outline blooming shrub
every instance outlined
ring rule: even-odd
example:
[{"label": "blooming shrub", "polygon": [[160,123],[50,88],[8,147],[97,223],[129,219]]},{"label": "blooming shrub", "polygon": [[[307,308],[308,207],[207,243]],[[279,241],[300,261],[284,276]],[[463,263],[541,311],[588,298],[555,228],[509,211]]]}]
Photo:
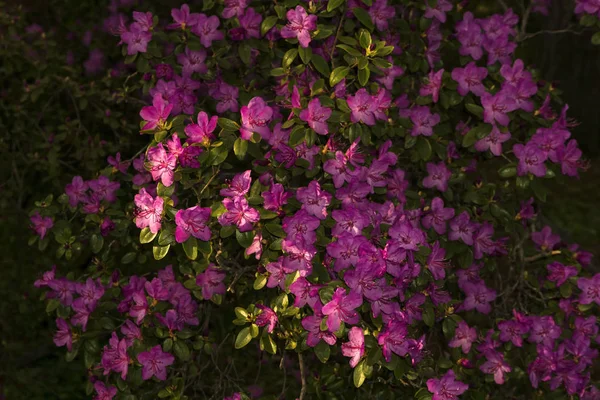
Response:
[{"label": "blooming shrub", "polygon": [[[128,81],[149,98],[139,112],[139,132],[149,143],[126,165],[116,158],[98,176],[75,176],[62,195],[33,209],[30,223],[47,250],[55,252],[57,265],[34,283],[45,290],[48,312],[56,316],[55,345],[66,347],[68,360],[80,355],[89,373],[88,393],[99,399],[288,397],[311,398],[414,397],[418,399],[597,398],[598,308],[600,304],[600,275],[592,272],[590,254],[566,242],[535,218],[547,196],[544,180],[574,178],[585,165],[576,141],[570,137],[566,105],[557,117],[552,107],[560,101],[552,88],[514,56],[519,18],[513,11],[481,16],[447,0],[420,4],[379,0],[284,1],[280,3],[227,0],[173,8],[170,19],[147,11],[133,13],[133,22],[118,25],[124,57],[141,73]],[[72,259],[82,260],[85,270],[65,270],[63,262]],[[287,382],[292,369],[300,376]]]}]

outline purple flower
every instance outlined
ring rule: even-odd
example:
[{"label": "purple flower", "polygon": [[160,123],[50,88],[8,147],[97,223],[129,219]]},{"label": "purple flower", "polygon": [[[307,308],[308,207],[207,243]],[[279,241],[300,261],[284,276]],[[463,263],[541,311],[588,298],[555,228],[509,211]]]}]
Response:
[{"label": "purple flower", "polygon": [[282,225],[283,229],[286,233],[288,239],[295,241],[301,240],[302,242],[309,243],[314,243],[316,240],[316,234],[315,230],[320,226],[320,220],[303,210],[300,210],[293,215],[283,218]]},{"label": "purple flower", "polygon": [[271,262],[266,265],[265,268],[269,274],[268,280],[266,286],[269,288],[273,288],[279,286],[281,290],[285,290],[285,284],[286,274],[282,264],[280,260]]},{"label": "purple flower", "polygon": [[167,152],[162,143],[158,143],[158,145],[149,149],[147,152],[147,158],[152,179],[156,181],[160,179],[163,185],[168,187],[172,185],[174,181],[174,172],[177,162],[177,156]]},{"label": "purple flower", "polygon": [[200,163],[198,160],[198,156],[203,153],[202,147],[197,146],[188,146],[183,149],[178,157],[179,162],[182,167],[187,168],[200,168]]},{"label": "purple flower", "polygon": [[474,146],[476,150],[482,152],[490,150],[493,155],[498,156],[502,155],[502,143],[506,142],[511,138],[511,134],[508,132],[501,132],[496,125],[493,125],[492,130],[489,135],[484,138],[480,139],[476,142]]},{"label": "purple flower", "polygon": [[332,211],[332,218],[336,221],[336,225],[332,228],[332,236],[340,236],[343,232],[347,232],[354,236],[361,235],[364,228],[369,225],[369,219],[360,211],[353,207],[347,207],[344,209]]},{"label": "purple flower", "polygon": [[244,12],[242,16],[238,18],[239,24],[241,26],[231,29],[229,33],[232,39],[236,41],[240,41],[252,38],[260,38],[260,25],[263,17],[252,8],[247,8]]},{"label": "purple flower", "polygon": [[348,333],[348,337],[349,341],[342,344],[341,348],[342,350],[342,354],[347,357],[351,357],[350,364],[352,368],[356,367],[356,366],[364,354],[365,350],[364,335],[362,329],[358,327],[352,327]]},{"label": "purple flower", "polygon": [[121,379],[125,380],[127,375],[130,361],[130,358],[127,353],[128,345],[126,339],[119,340],[115,332],[112,332],[111,338],[109,341],[109,346],[105,346],[102,354],[101,363],[104,370],[104,375],[108,375],[112,371],[116,372],[121,374]]},{"label": "purple flower", "polygon": [[201,74],[206,73],[208,69],[205,63],[206,55],[206,51],[202,49],[195,51],[191,50],[186,46],[184,53],[177,54],[177,62],[183,67],[182,71],[184,75],[190,75],[196,72]]},{"label": "purple flower", "polygon": [[496,351],[489,351],[484,353],[484,355],[486,358],[486,362],[480,366],[480,370],[485,373],[494,375],[494,380],[496,384],[504,384],[504,375],[512,370],[510,367],[504,360],[504,356],[500,353]]},{"label": "purple flower", "polygon": [[458,84],[458,93],[465,97],[469,91],[477,96],[481,96],[486,92],[485,87],[482,82],[488,75],[488,70],[484,67],[477,67],[476,62],[471,62],[463,68],[455,68],[452,72],[451,76]]},{"label": "purple flower", "polygon": [[544,163],[547,157],[541,149],[531,142],[526,145],[518,144],[513,145],[513,151],[515,155],[519,160],[517,168],[518,175],[521,176],[531,173],[538,177],[544,177],[546,174],[546,167]]},{"label": "purple flower", "polygon": [[448,182],[452,174],[451,170],[442,161],[436,164],[430,162],[426,164],[427,171],[429,175],[423,180],[423,186],[427,188],[435,188],[444,193],[448,188]]},{"label": "purple flower", "polygon": [[307,339],[307,345],[310,347],[314,347],[322,340],[329,345],[334,345],[336,342],[336,338],[335,334],[329,331],[321,331],[320,327],[321,323],[321,319],[316,316],[309,316],[302,319],[301,323],[304,329],[308,332]]},{"label": "purple flower", "polygon": [[111,400],[117,395],[118,390],[115,386],[106,385],[101,381],[96,381],[94,384],[94,390],[96,391],[96,395],[93,400]]},{"label": "purple flower", "polygon": [[256,307],[262,311],[258,316],[255,321],[256,325],[260,327],[267,326],[266,333],[272,333],[278,321],[276,313],[270,308],[261,304],[256,304]]},{"label": "purple flower", "polygon": [[240,111],[241,115],[242,125],[240,129],[241,138],[245,140],[249,140],[254,132],[264,138],[268,139],[271,133],[270,129],[268,125],[274,114],[273,109],[269,107],[261,97],[255,97],[250,100],[247,106],[242,106]]},{"label": "purple flower", "polygon": [[272,185],[268,191],[262,192],[261,196],[263,197],[264,201],[264,209],[276,212],[281,212],[283,205],[287,204],[287,199],[292,196],[292,193],[285,191],[284,186],[278,183]]},{"label": "purple flower", "polygon": [[75,283],[65,278],[61,278],[57,279],[53,279],[48,282],[48,287],[53,290],[60,301],[64,306],[71,306],[73,299],[73,294],[75,293],[76,289]]},{"label": "purple flower", "polygon": [[77,283],[75,287],[76,291],[81,297],[80,297],[84,303],[84,304],[89,305],[94,309],[99,299],[103,296],[105,291],[104,287],[99,280],[96,283],[92,278],[88,278],[85,283],[78,284]]},{"label": "purple flower", "polygon": [[228,188],[222,189],[220,191],[220,195],[224,197],[232,197],[230,198],[243,197],[250,190],[251,180],[251,169],[237,175],[236,174],[230,183]]},{"label": "purple flower", "polygon": [[143,339],[140,328],[133,323],[131,320],[127,319],[121,327],[121,332],[125,337],[126,342],[127,340],[127,345],[130,346],[134,344],[134,340],[141,340]]},{"label": "purple flower", "polygon": [[54,336],[53,340],[56,346],[60,347],[62,346],[66,346],[69,352],[72,350],[72,342],[73,340],[72,333],[66,321],[61,318],[56,318],[56,324],[58,329]]},{"label": "purple flower", "polygon": [[336,189],[341,187],[346,181],[350,181],[352,178],[349,172],[348,168],[347,159],[341,151],[336,151],[334,159],[330,159],[325,162],[323,166],[323,170],[332,176],[333,181]]},{"label": "purple flower", "polygon": [[354,96],[348,96],[347,101],[348,105],[351,110],[351,122],[355,123],[362,122],[370,126],[375,125],[375,118],[374,113],[376,110],[376,104],[373,100],[373,96],[370,95],[365,88],[360,88]]},{"label": "purple flower", "polygon": [[427,380],[427,387],[429,392],[433,394],[432,400],[455,400],[468,389],[468,385],[456,380],[454,372],[451,368],[442,378],[438,379],[434,378]]},{"label": "purple flower", "polygon": [[198,23],[200,14],[195,13],[191,13],[188,4],[183,4],[180,9],[173,8],[171,11],[171,15],[175,23],[168,25],[166,29],[180,29],[184,30],[187,28],[193,29]]},{"label": "purple flower", "polygon": [[522,347],[523,341],[523,337],[529,330],[529,326],[521,322],[512,320],[502,321],[498,323],[498,327],[500,331],[499,339],[504,342],[510,341],[517,347]]},{"label": "purple flower", "polygon": [[326,107],[322,107],[319,98],[313,98],[308,104],[308,108],[301,111],[299,115],[300,119],[308,123],[309,126],[317,133],[321,135],[328,135],[328,126],[326,122],[329,117],[331,116],[332,110]]},{"label": "purple flower", "polygon": [[56,267],[54,264],[50,270],[43,273],[42,279],[39,279],[34,282],[34,287],[38,288],[46,286],[48,286],[49,282],[50,282],[55,279]]},{"label": "purple flower", "polygon": [[136,323],[139,325],[143,320],[149,311],[148,301],[143,290],[135,291],[132,296],[133,304],[129,310],[129,315],[136,319]]},{"label": "purple flower", "polygon": [[428,229],[433,228],[438,234],[443,235],[446,231],[447,221],[453,218],[455,214],[455,210],[452,208],[445,208],[443,200],[439,197],[435,197],[431,202],[431,206],[428,213],[422,218],[422,223],[424,227]]},{"label": "purple flower", "polygon": [[425,96],[432,95],[433,102],[437,103],[439,99],[439,94],[442,84],[442,76],[444,72],[444,69],[440,69],[439,71],[435,72],[433,70],[429,72],[427,84],[421,86],[419,94],[421,96]]},{"label": "purple flower", "polygon": [[446,250],[440,246],[437,240],[432,247],[431,253],[427,260],[426,266],[430,271],[434,279],[437,280],[443,279],[445,276],[445,270],[448,266],[448,265],[445,259],[446,254]]},{"label": "purple flower", "polygon": [[408,352],[408,348],[407,337],[408,331],[406,323],[394,320],[392,320],[386,324],[385,328],[381,331],[377,338],[379,344],[382,348],[382,352],[386,362],[390,362],[392,358],[392,352],[402,357],[404,357]]},{"label": "purple flower", "polygon": [[372,5],[369,9],[369,14],[373,22],[376,26],[378,30],[384,32],[388,30],[388,20],[392,19],[396,16],[396,12],[393,6],[388,6],[388,0],[375,0]]},{"label": "purple flower", "polygon": [[226,288],[223,282],[226,275],[224,272],[214,267],[208,267],[203,273],[199,274],[196,278],[196,284],[202,288],[202,296],[205,300],[209,300],[216,294],[222,295],[226,293]]},{"label": "purple flower", "polygon": [[534,243],[543,251],[549,251],[553,250],[558,243],[562,240],[558,234],[552,234],[552,230],[549,226],[545,226],[541,231],[532,233],[531,237]]},{"label": "purple flower", "polygon": [[455,331],[453,339],[448,343],[449,347],[454,348],[461,347],[463,353],[468,354],[470,351],[473,342],[477,340],[477,332],[475,328],[469,327],[465,321],[460,321]]},{"label": "purple flower", "polygon": [[245,9],[247,8],[250,1],[248,0],[225,0],[225,7],[222,13],[222,17],[226,19],[237,17],[241,17],[243,14]]},{"label": "purple flower", "polygon": [[183,321],[179,319],[176,310],[171,309],[166,312],[165,317],[158,313],[156,315],[157,320],[171,332],[176,331],[183,329],[184,325]]},{"label": "purple flower", "polygon": [[136,226],[141,229],[148,227],[152,233],[157,233],[160,229],[164,202],[163,198],[158,196],[154,199],[143,187],[134,198],[134,201],[137,208],[134,214]]},{"label": "purple flower", "polygon": [[87,183],[83,180],[81,176],[74,176],[71,183],[65,186],[65,192],[69,198],[69,203],[71,207],[77,207],[78,203],[84,201],[86,197],[86,192],[88,188]]},{"label": "purple flower", "polygon": [[152,33],[144,29],[137,23],[132,23],[128,31],[121,33],[121,38],[122,42],[127,44],[127,55],[134,55],[140,53],[146,53],[148,44],[152,38]]},{"label": "purple flower", "polygon": [[254,226],[254,224],[260,220],[260,216],[257,210],[249,206],[247,200],[242,197],[237,197],[233,199],[226,198],[222,201],[227,211],[218,218],[219,223],[224,226],[236,225],[240,232],[246,232],[252,230]]},{"label": "purple flower", "polygon": [[147,122],[142,128],[143,131],[150,130],[163,127],[173,108],[173,105],[166,102],[163,97],[160,93],[156,93],[153,98],[153,106],[144,106],[140,112],[140,116]]},{"label": "purple flower", "polygon": [[322,311],[324,315],[328,316],[327,322],[327,326],[330,331],[335,332],[340,328],[341,321],[350,324],[356,324],[359,320],[359,314],[354,310],[362,304],[362,296],[352,290],[347,296],[344,288],[337,288],[333,295],[331,301],[324,305]]},{"label": "purple flower", "polygon": [[484,283],[474,284],[468,282],[463,284],[461,288],[467,296],[460,307],[459,307],[461,311],[477,310],[479,312],[485,314],[489,314],[492,308],[489,303],[494,301],[496,298],[496,291],[488,288]]},{"label": "purple flower", "polygon": [[[124,174],[127,173],[127,170],[131,162],[127,161],[121,161],[121,154],[119,151],[114,157],[110,156],[107,158],[107,162],[119,171]],[[82,182],[78,182],[78,187],[74,188],[80,190],[81,190],[81,186],[79,184]],[[74,176],[73,181],[77,178],[81,179],[81,177],[75,177]]]},{"label": "purple flower", "polygon": [[40,240],[44,239],[47,233],[54,225],[53,219],[50,217],[43,217],[36,211],[30,218],[31,223],[32,223],[31,227],[36,233],[40,238]]},{"label": "purple flower", "polygon": [[297,38],[300,44],[303,48],[307,48],[311,40],[310,33],[317,29],[317,15],[308,15],[306,11],[302,6],[298,5],[295,9],[288,10],[286,15],[289,22],[281,29],[280,33],[282,37],[287,39],[292,38]]},{"label": "purple flower", "polygon": [[164,381],[167,377],[166,367],[172,365],[175,360],[174,356],[167,352],[163,352],[161,346],[157,345],[152,348],[148,351],[142,352],[138,354],[137,359],[142,365],[142,379],[147,380],[154,376],[159,380]]},{"label": "purple flower", "polygon": [[417,136],[421,135],[426,136],[431,136],[433,133],[433,127],[440,122],[440,115],[436,114],[432,114],[430,108],[426,106],[416,106],[410,110],[410,118],[414,126],[411,131],[411,136]]},{"label": "purple flower", "polygon": [[213,41],[218,41],[224,38],[223,32],[219,31],[218,28],[220,24],[220,20],[217,16],[213,15],[209,17],[203,14],[198,14],[197,23],[191,27],[191,31],[196,35],[199,36],[201,44],[206,48],[211,47]]},{"label": "purple flower", "polygon": [[549,274],[547,278],[550,282],[555,282],[556,286],[559,287],[562,285],[571,277],[577,276],[578,273],[576,268],[572,266],[566,266],[558,262],[554,262],[547,265],[547,269]]},{"label": "purple flower", "polygon": [[528,340],[533,343],[541,343],[547,346],[554,346],[555,340],[559,338],[561,334],[561,328],[557,326],[552,316],[530,316],[531,326],[530,334]]},{"label": "purple flower", "polygon": [[178,243],[183,243],[191,236],[204,241],[209,241],[211,236],[210,230],[207,226],[210,220],[211,214],[211,209],[195,206],[190,208],[182,210],[178,210],[175,216],[175,222],[177,226],[175,232],[175,238]]},{"label": "purple flower", "polygon": [[581,304],[590,304],[593,302],[600,306],[600,273],[596,273],[593,278],[585,278],[581,277],[578,279],[577,286],[581,291],[580,295],[579,300]]},{"label": "purple flower", "polygon": [[507,113],[513,111],[517,108],[514,96],[502,90],[494,95],[487,93],[483,93],[481,97],[481,101],[484,109],[483,114],[484,122],[492,124],[498,123],[503,126],[507,126],[510,121],[510,119]]},{"label": "purple flower", "polygon": [[120,182],[111,182],[107,177],[102,175],[97,179],[88,181],[88,185],[91,190],[98,196],[99,201],[104,200],[111,202],[115,202],[117,198],[116,193],[120,186]]},{"label": "purple flower", "polygon": [[578,169],[581,168],[581,162],[579,161],[582,155],[582,151],[578,147],[576,140],[570,140],[565,147],[559,148],[557,152],[557,157],[561,165],[561,170],[564,175],[576,177],[578,176]]}]

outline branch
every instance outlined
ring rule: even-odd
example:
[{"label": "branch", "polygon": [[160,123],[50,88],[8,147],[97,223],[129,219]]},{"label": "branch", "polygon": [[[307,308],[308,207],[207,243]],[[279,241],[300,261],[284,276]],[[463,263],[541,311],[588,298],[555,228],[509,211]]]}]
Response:
[{"label": "branch", "polygon": [[574,30],[571,28],[564,28],[566,29],[554,30],[544,30],[529,34],[522,36],[519,40],[519,42],[521,42],[532,38],[542,34],[552,34],[571,33],[576,35],[580,35],[584,32],[582,31],[578,31]]},{"label": "branch", "polygon": [[301,382],[302,386],[299,398],[298,400],[304,400],[305,398],[307,388],[305,367],[302,354],[298,353],[299,364],[301,377]]},{"label": "branch", "polygon": [[535,256],[525,257],[523,261],[527,263],[531,263],[541,259],[544,258],[552,256],[561,254],[561,250],[557,250],[547,253],[542,253],[534,255]]},{"label": "branch", "polygon": [[504,0],[498,0],[499,4],[501,5],[505,12],[506,11],[507,11],[509,7],[507,5]]}]

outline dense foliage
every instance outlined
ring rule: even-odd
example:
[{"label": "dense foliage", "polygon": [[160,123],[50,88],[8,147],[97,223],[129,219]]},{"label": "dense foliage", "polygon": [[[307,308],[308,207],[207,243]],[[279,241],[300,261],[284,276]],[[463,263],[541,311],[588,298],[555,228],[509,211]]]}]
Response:
[{"label": "dense foliage", "polygon": [[[93,163],[74,176],[61,195],[38,202],[29,217],[36,234],[29,243],[54,256],[56,264],[34,283],[45,292],[46,311],[56,316],[55,345],[67,347],[67,360],[79,359],[89,373],[88,393],[99,399],[287,397],[316,398],[414,397],[418,399],[595,398],[600,278],[590,267],[590,254],[563,240],[535,218],[547,196],[546,181],[576,177],[585,166],[556,89],[513,55],[517,41],[525,39],[528,14],[545,11],[543,1],[530,4],[521,18],[509,8],[499,15],[443,0],[426,3],[354,0],[261,2],[229,0],[174,8],[170,18],[147,10],[134,12],[129,22],[123,14],[112,14],[110,31],[120,36],[125,63],[136,70],[117,83],[148,100],[136,115],[123,114],[120,130],[143,140],[138,152],[116,138],[113,148],[133,157],[110,156],[108,166],[96,173]],[[80,116],[64,139],[73,141],[85,127]],[[577,5],[576,13],[595,13],[590,2]]]}]

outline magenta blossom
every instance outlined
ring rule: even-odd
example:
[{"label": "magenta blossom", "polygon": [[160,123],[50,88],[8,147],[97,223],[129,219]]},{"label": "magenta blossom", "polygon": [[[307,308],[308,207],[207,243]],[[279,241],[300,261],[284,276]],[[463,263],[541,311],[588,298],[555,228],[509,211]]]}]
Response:
[{"label": "magenta blossom", "polygon": [[321,135],[328,135],[328,130],[327,119],[331,116],[332,110],[326,107],[322,107],[319,98],[313,98],[308,104],[308,108],[301,111],[299,115],[300,119],[308,123],[309,126],[317,133]]},{"label": "magenta blossom", "polygon": [[436,163],[427,163],[426,167],[429,174],[423,181],[423,186],[427,188],[435,188],[444,193],[448,188],[448,182],[452,174],[451,170],[443,162]]},{"label": "magenta blossom", "polygon": [[375,116],[374,114],[377,108],[376,103],[371,95],[363,87],[356,92],[355,96],[348,96],[347,99],[348,106],[351,111],[351,121],[354,123],[362,122],[370,126],[375,125]]},{"label": "magenta blossom", "polygon": [[588,304],[595,303],[600,306],[600,273],[596,273],[592,278],[584,278],[582,277],[578,279],[577,285],[581,292],[579,298],[580,304]]},{"label": "magenta blossom", "polygon": [[36,233],[40,237],[41,241],[46,235],[49,230],[54,226],[54,220],[50,217],[43,217],[37,212],[30,217],[31,224],[32,223],[31,227]]},{"label": "magenta blossom", "polygon": [[93,400],[112,400],[117,394],[118,390],[115,386],[106,385],[101,381],[96,381],[94,384],[94,390],[96,391],[96,395]]},{"label": "magenta blossom", "polygon": [[86,192],[88,188],[88,184],[83,180],[81,176],[74,176],[71,183],[65,186],[65,192],[69,199],[69,204],[71,207],[75,207],[81,202],[85,201],[86,197]]},{"label": "magenta blossom", "polygon": [[241,17],[250,2],[249,0],[225,0],[225,7],[222,13],[222,17],[226,19],[237,17]]},{"label": "magenta blossom", "polygon": [[240,129],[241,138],[248,141],[252,136],[255,132],[265,139],[269,139],[271,132],[268,124],[271,120],[274,113],[272,108],[268,106],[262,98],[258,97],[254,97],[250,101],[247,106],[243,106],[240,111],[241,115],[242,125]]},{"label": "magenta blossom", "polygon": [[175,216],[175,222],[177,226],[175,232],[175,238],[178,243],[183,243],[191,236],[204,241],[209,241],[211,236],[210,230],[207,226],[210,220],[211,214],[211,208],[202,208],[198,206],[195,206],[184,210],[178,210]]},{"label": "magenta blossom", "polygon": [[209,17],[203,14],[198,14],[197,23],[191,27],[191,31],[196,35],[199,36],[201,44],[206,48],[212,47],[212,42],[222,40],[224,37],[224,33],[218,30],[220,23],[218,16],[214,15]]},{"label": "magenta blossom", "polygon": [[440,69],[439,71],[435,72],[433,70],[429,73],[427,82],[425,85],[421,86],[419,94],[421,96],[426,96],[431,95],[434,103],[437,103],[439,99],[439,94],[442,84],[442,76],[444,72],[444,69]]},{"label": "magenta blossom", "polygon": [[56,318],[56,324],[58,329],[54,336],[53,340],[56,346],[60,347],[62,346],[66,346],[69,352],[72,350],[72,346],[73,338],[71,330],[69,326],[65,320],[61,318]]},{"label": "magenta blossom", "polygon": [[208,114],[203,111],[198,113],[197,119],[197,123],[189,124],[183,129],[188,137],[188,143],[199,143],[208,144],[214,137],[213,133],[216,128],[217,124],[218,117],[214,116],[209,118]]},{"label": "magenta blossom", "polygon": [[244,196],[250,189],[251,181],[251,169],[244,172],[236,175],[235,175],[228,187],[220,190],[220,195],[224,197],[229,197],[233,198],[240,197]]},{"label": "magenta blossom", "polygon": [[476,150],[481,152],[489,150],[494,155],[499,157],[502,153],[502,143],[507,141],[511,138],[511,134],[508,132],[501,132],[496,125],[493,125],[492,130],[489,135],[484,138],[480,139],[476,142],[474,146]]},{"label": "magenta blossom", "polygon": [[156,181],[160,179],[163,185],[168,187],[172,185],[174,181],[174,172],[177,162],[177,156],[167,152],[162,143],[160,143],[155,147],[150,148],[147,152],[147,158],[152,179]]},{"label": "magenta blossom", "polygon": [[475,328],[469,327],[465,321],[460,321],[455,331],[455,334],[453,338],[449,343],[449,347],[454,348],[461,347],[463,353],[468,354],[470,351],[473,342],[477,341],[477,332]]},{"label": "magenta blossom", "polygon": [[268,191],[262,192],[261,196],[263,197],[264,201],[264,208],[271,211],[278,212],[282,210],[283,205],[287,204],[287,199],[292,196],[292,193],[285,191],[284,186],[279,183],[274,183]]},{"label": "magenta blossom", "polygon": [[202,288],[202,296],[205,300],[209,300],[216,294],[222,295],[226,293],[226,288],[223,282],[226,275],[223,271],[211,266],[209,266],[203,273],[199,274],[196,278],[196,284]]},{"label": "magenta blossom", "polygon": [[190,75],[194,73],[198,73],[202,74],[206,73],[208,69],[205,63],[206,55],[207,57],[205,49],[195,50],[190,50],[187,46],[184,52],[177,55],[177,62],[183,67],[182,71],[184,75]]},{"label": "magenta blossom", "polygon": [[310,347],[314,347],[322,340],[329,345],[334,345],[337,341],[335,334],[327,330],[323,332],[320,328],[321,322],[321,318],[314,316],[308,316],[303,319],[301,323],[303,328],[308,332],[307,339],[307,345]]},{"label": "magenta blossom", "polygon": [[133,23],[130,27],[128,31],[121,33],[121,39],[123,43],[127,44],[127,55],[134,55],[140,53],[146,53],[148,44],[152,38],[152,33],[144,29],[137,23]]},{"label": "magenta blossom", "polygon": [[153,106],[144,106],[140,112],[140,116],[147,122],[142,128],[143,131],[152,130],[156,128],[163,128],[165,123],[171,112],[173,105],[166,102],[162,95],[160,93],[156,93],[153,98]]},{"label": "magenta blossom", "polygon": [[327,322],[327,326],[330,331],[335,332],[340,328],[341,322],[344,322],[350,324],[356,324],[359,320],[359,314],[354,310],[362,304],[362,297],[360,294],[353,291],[347,295],[345,289],[341,288],[337,288],[330,302],[323,306],[322,313],[328,317]]},{"label": "magenta blossom", "polygon": [[183,4],[180,9],[173,8],[171,11],[171,16],[175,22],[167,26],[167,29],[180,29],[184,30],[188,28],[192,28],[197,25],[198,21],[199,14],[195,13],[190,13],[190,9],[187,4]]},{"label": "magenta blossom", "polygon": [[538,177],[545,177],[547,170],[545,165],[546,157],[545,153],[534,144],[530,142],[526,145],[518,144],[513,145],[513,151],[515,155],[519,160],[517,168],[518,175],[521,176],[526,175],[530,173]]},{"label": "magenta blossom", "polygon": [[438,20],[439,22],[444,23],[446,22],[446,12],[450,11],[453,7],[452,3],[448,0],[437,0],[435,7],[431,7],[427,4],[426,10],[424,16],[426,18],[432,19],[434,18]]},{"label": "magenta blossom", "polygon": [[142,188],[134,198],[134,201],[137,208],[135,212],[135,222],[137,227],[141,229],[148,227],[152,233],[157,233],[160,229],[164,202],[163,198],[158,196],[154,198],[146,192],[146,189]]},{"label": "magenta blossom", "polygon": [[543,251],[551,251],[560,243],[561,239],[558,234],[553,234],[552,230],[549,226],[545,226],[540,232],[532,232],[531,237],[534,243]]},{"label": "magenta blossom", "polygon": [[482,96],[486,90],[482,82],[488,75],[488,70],[484,67],[477,67],[476,62],[471,62],[463,68],[456,68],[451,72],[452,77],[458,84],[458,93],[462,96],[466,96],[469,91],[478,96]]},{"label": "magenta blossom", "polygon": [[255,322],[258,327],[267,326],[266,331],[268,333],[272,333],[278,321],[276,313],[270,308],[261,304],[256,304],[256,307],[262,311],[258,316]]},{"label": "magenta blossom", "polygon": [[281,29],[280,33],[282,37],[287,39],[292,38],[297,38],[299,43],[303,48],[307,48],[311,40],[310,33],[317,29],[317,15],[308,15],[306,11],[302,6],[298,5],[295,9],[288,10],[286,15],[289,22]]},{"label": "magenta blossom", "polygon": [[166,368],[174,363],[175,359],[174,356],[167,352],[163,352],[161,346],[157,345],[152,348],[148,351],[142,352],[138,354],[137,359],[142,365],[142,379],[147,380],[154,376],[159,380],[164,381],[167,377],[167,373]]},{"label": "magenta blossom", "polygon": [[436,114],[432,114],[430,108],[426,106],[416,106],[411,109],[409,115],[412,122],[414,126],[411,130],[411,136],[417,136],[421,135],[426,136],[431,136],[433,133],[433,127],[440,122],[440,115]]},{"label": "magenta blossom", "polygon": [[492,302],[496,299],[496,291],[488,288],[484,283],[475,284],[469,283],[464,283],[461,288],[465,293],[467,297],[459,308],[463,311],[474,310],[484,314],[489,314],[492,308],[490,304]]},{"label": "magenta blossom", "polygon": [[342,344],[341,348],[342,350],[342,354],[347,357],[351,357],[350,365],[353,369],[358,363],[363,356],[365,351],[364,335],[362,329],[358,327],[352,327],[348,333],[348,337],[349,341]]},{"label": "magenta blossom", "polygon": [[566,266],[558,262],[554,262],[547,265],[547,269],[549,274],[547,278],[550,282],[555,282],[556,286],[559,287],[562,285],[571,277],[577,276],[578,273],[576,268],[573,266]]},{"label": "magenta blossom", "polygon": [[218,218],[219,223],[223,226],[236,225],[240,232],[246,232],[252,230],[254,226],[254,224],[260,220],[260,216],[257,210],[249,206],[247,200],[244,198],[237,197],[233,199],[234,200],[227,198],[222,201],[227,211]]},{"label": "magenta blossom", "polygon": [[507,126],[510,120],[508,113],[515,110],[517,106],[513,96],[509,93],[505,93],[504,91],[501,91],[492,96],[490,93],[482,93],[481,100],[484,109],[483,114],[484,122],[492,124],[496,122],[503,126]]},{"label": "magenta blossom", "polygon": [[510,367],[504,360],[504,356],[500,353],[496,351],[489,351],[484,353],[484,355],[486,358],[486,362],[480,366],[480,370],[485,373],[494,375],[494,380],[496,384],[503,384],[505,379],[504,375],[512,370]]},{"label": "magenta blossom", "polygon": [[438,379],[434,378],[427,380],[427,387],[429,392],[433,394],[432,400],[455,400],[468,389],[468,385],[459,381],[457,381],[453,370],[451,368],[442,378]]}]

